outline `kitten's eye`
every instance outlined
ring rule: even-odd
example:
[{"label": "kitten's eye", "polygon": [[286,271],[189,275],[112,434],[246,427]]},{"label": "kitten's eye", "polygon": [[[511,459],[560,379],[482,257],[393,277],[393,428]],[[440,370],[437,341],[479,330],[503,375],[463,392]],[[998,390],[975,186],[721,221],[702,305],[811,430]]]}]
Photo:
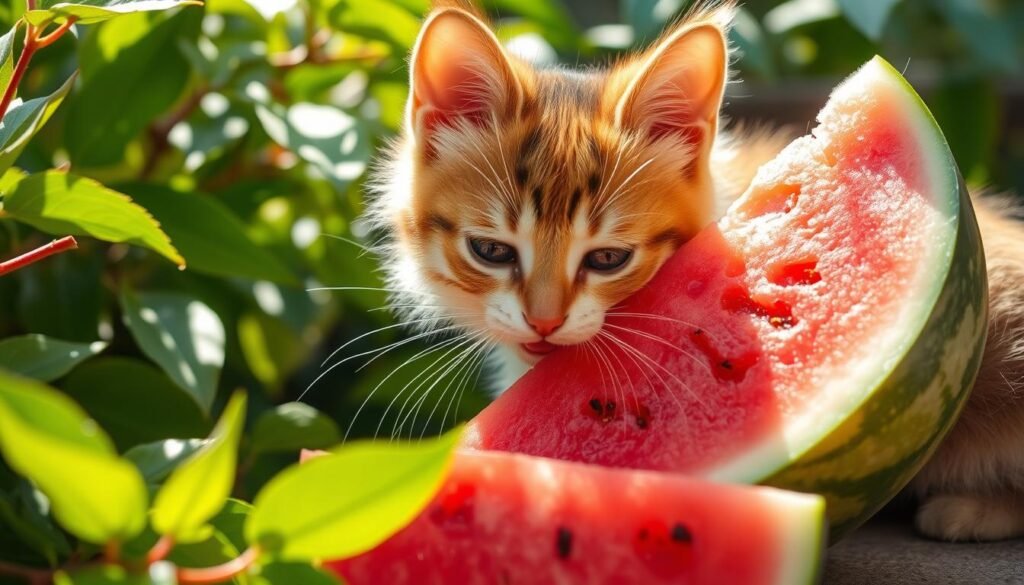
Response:
[{"label": "kitten's eye", "polygon": [[624,249],[607,248],[590,251],[584,258],[584,264],[586,268],[597,271],[604,272],[612,271],[623,266],[630,258],[632,254],[632,250]]},{"label": "kitten's eye", "polygon": [[468,238],[468,239],[470,248],[477,257],[485,262],[492,264],[507,264],[515,261],[517,257],[515,247],[498,241],[484,238]]}]

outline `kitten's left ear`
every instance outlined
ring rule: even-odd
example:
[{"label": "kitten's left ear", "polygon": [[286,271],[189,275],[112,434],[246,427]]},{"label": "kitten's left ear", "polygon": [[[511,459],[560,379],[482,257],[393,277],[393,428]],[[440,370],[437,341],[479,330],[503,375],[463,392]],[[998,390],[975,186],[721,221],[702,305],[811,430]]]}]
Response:
[{"label": "kitten's left ear", "polygon": [[722,28],[715,23],[705,22],[675,31],[646,53],[636,69],[630,72],[633,76],[616,105],[615,121],[619,126],[642,132],[655,139],[670,135],[676,135],[695,147],[699,153],[709,149],[717,128],[718,115],[727,76],[728,52]]}]

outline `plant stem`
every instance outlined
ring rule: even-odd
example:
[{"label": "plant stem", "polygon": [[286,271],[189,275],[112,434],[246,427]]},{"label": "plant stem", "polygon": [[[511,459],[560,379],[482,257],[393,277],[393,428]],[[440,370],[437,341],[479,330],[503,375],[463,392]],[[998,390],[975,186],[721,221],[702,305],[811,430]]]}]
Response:
[{"label": "plant stem", "polygon": [[119,563],[121,559],[121,543],[116,540],[109,540],[104,546],[103,556],[106,562],[113,564]]},{"label": "plant stem", "polygon": [[49,570],[23,566],[11,563],[0,561],[0,575],[4,575],[17,577],[32,585],[40,585],[51,582],[53,573]]},{"label": "plant stem", "polygon": [[221,565],[205,568],[178,568],[177,573],[177,581],[179,585],[210,585],[225,582],[246,571],[253,564],[260,554],[260,550],[256,547],[250,547],[238,557]]},{"label": "plant stem", "polygon": [[27,26],[25,41],[14,70],[2,98],[0,98],[0,117],[6,114],[10,104],[16,94],[18,86],[36,49],[37,40],[35,27],[31,25]]},{"label": "plant stem", "polygon": [[[66,33],[74,23],[75,17],[68,19],[50,33],[44,36],[40,36],[41,30],[33,25],[27,25],[24,45],[18,59],[11,77],[0,101],[0,117],[4,116],[17,92],[18,87],[36,50],[46,47],[53,43]],[[34,0],[28,0],[28,10],[34,10]]]},{"label": "plant stem", "polygon": [[77,243],[73,236],[67,236],[50,242],[31,251],[4,262],[0,263],[0,276],[7,274],[36,262],[54,254],[77,248]]},{"label": "plant stem", "polygon": [[164,535],[157,541],[147,554],[146,559],[147,564],[151,564],[164,559],[170,552],[174,546],[175,543],[173,537],[168,535]]},{"label": "plant stem", "polygon": [[48,46],[60,38],[64,33],[68,31],[75,21],[75,17],[70,17],[65,22],[48,34],[44,36],[38,36],[36,48],[43,48]]}]

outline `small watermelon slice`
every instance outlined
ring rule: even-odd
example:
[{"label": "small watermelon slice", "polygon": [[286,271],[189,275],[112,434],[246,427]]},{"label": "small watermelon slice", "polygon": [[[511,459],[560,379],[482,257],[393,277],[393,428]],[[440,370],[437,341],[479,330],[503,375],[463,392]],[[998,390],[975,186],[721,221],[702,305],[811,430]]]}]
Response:
[{"label": "small watermelon slice", "polygon": [[734,585],[798,585],[817,582],[824,544],[824,501],[819,497],[767,488],[715,484],[674,474],[616,469],[507,453],[466,451],[456,454],[449,477],[431,503],[411,524],[370,552],[330,565],[351,585],[473,585],[555,583],[566,585],[641,584]]},{"label": "small watermelon slice", "polygon": [[467,445],[612,466],[692,473],[721,481],[767,484],[826,495],[834,538],[863,522],[909,481],[954,422],[977,373],[987,325],[986,269],[970,200],[944,138],[924,103],[896,70],[878,56],[834,90],[811,135],[798,139],[760,170],[748,191],[722,219],[686,244],[645,288],[608,316],[602,335],[588,345],[564,348],[545,358],[475,419],[467,432]]}]

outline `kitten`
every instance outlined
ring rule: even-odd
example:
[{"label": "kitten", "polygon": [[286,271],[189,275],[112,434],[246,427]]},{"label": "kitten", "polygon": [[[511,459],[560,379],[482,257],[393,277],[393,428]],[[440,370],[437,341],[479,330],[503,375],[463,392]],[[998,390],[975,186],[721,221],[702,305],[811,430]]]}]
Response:
[{"label": "kitten", "polygon": [[[776,155],[793,137],[784,132],[720,133],[719,110],[728,76],[728,50],[725,33],[734,10],[728,1],[695,9],[648,49],[600,70],[537,69],[509,54],[474,10],[448,2],[434,8],[423,26],[411,58],[411,85],[404,132],[375,176],[376,199],[368,216],[393,236],[386,266],[398,311],[408,322],[469,332],[452,350],[496,349],[504,388],[556,346],[583,343],[598,333],[609,310],[645,284],[678,247],[715,219],[744,191],[759,166]],[[948,539],[1009,537],[1024,530],[1024,399],[1014,393],[1024,382],[1024,336],[1012,335],[1024,327],[1024,229],[987,202],[978,203],[992,276],[992,327],[982,376],[961,422],[914,484],[925,500],[917,524],[927,534]]]}]

